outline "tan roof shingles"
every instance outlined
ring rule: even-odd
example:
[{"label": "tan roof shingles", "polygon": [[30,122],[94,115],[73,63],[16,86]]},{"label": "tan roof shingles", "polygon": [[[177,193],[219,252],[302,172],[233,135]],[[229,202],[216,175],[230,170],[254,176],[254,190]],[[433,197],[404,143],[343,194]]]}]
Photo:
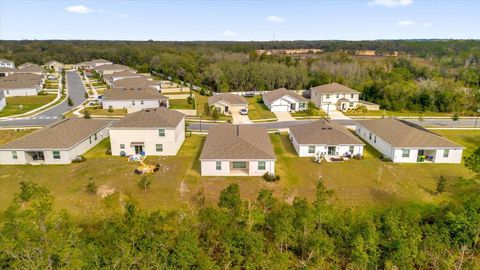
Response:
[{"label": "tan roof shingles", "polygon": [[43,128],[25,136],[0,146],[0,150],[40,150],[47,149],[64,150],[69,149],[81,142],[98,131],[108,126],[112,122],[109,120],[96,120],[73,117],[71,118],[63,119]]},{"label": "tan roof shingles", "polygon": [[208,98],[208,103],[210,106],[214,104],[219,101],[222,101],[232,105],[244,105],[248,104],[248,101],[242,96],[229,93],[219,93],[221,94],[214,95]]},{"label": "tan roof shingles", "polygon": [[385,119],[366,120],[358,121],[359,124],[369,130],[394,147],[463,147],[449,140],[427,130],[419,126],[394,118],[383,118]]},{"label": "tan roof shingles", "polygon": [[291,90],[287,90],[286,88],[280,88],[263,94],[263,98],[270,103],[271,103],[281,98],[286,95],[291,97],[299,101],[306,101],[307,99]]},{"label": "tan roof shingles", "polygon": [[356,137],[350,132],[342,126],[335,123],[331,122],[326,119],[322,119],[307,124],[297,125],[290,127],[290,132],[295,139],[299,144],[334,145],[364,145],[364,143]]},{"label": "tan roof shingles", "polygon": [[110,127],[114,128],[175,128],[185,116],[185,114],[172,110],[162,107],[158,108],[152,109],[146,109],[133,113],[129,114],[119,121],[115,123]]},{"label": "tan roof shingles", "polygon": [[148,88],[146,89],[134,89],[116,88],[111,89],[106,89],[103,95],[103,100],[160,100],[168,100],[169,98],[159,93],[158,90]]},{"label": "tan roof shingles", "polygon": [[220,160],[224,159],[235,160],[263,159],[270,160],[275,159],[275,155],[273,149],[267,130],[263,127],[252,125],[243,125],[221,124],[209,129],[208,135],[204,145],[200,156],[200,160]]},{"label": "tan roof shingles", "polygon": [[125,78],[114,81],[113,84],[114,87],[132,89],[145,89],[151,86],[154,86],[159,85],[159,82],[155,80],[149,80],[145,77],[128,77],[130,78]]},{"label": "tan roof shingles", "polygon": [[336,83],[330,83],[332,84],[327,84],[314,87],[311,88],[312,93],[317,92],[315,93],[326,94],[345,93],[350,93],[354,94],[359,92],[355,90],[340,84]]},{"label": "tan roof shingles", "polygon": [[42,75],[33,74],[25,73],[15,73],[11,75],[6,77],[0,78],[0,88],[8,89],[25,88],[29,88],[38,86],[42,84]]}]

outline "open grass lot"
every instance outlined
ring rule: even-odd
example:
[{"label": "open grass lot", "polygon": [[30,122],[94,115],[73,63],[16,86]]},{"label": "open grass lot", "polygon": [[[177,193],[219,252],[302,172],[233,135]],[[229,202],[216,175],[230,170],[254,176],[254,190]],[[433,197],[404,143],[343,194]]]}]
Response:
[{"label": "open grass lot", "polygon": [[418,112],[398,111],[376,110],[378,111],[368,111],[364,112],[356,111],[348,111],[344,113],[345,115],[350,116],[400,116],[398,117],[404,116],[421,117],[419,116],[428,117],[450,117],[454,114],[450,113],[434,112]]},{"label": "open grass lot", "polygon": [[187,100],[185,99],[170,99],[169,102],[169,108],[172,109],[195,109],[194,104],[189,104]]},{"label": "open grass lot", "polygon": [[50,102],[55,99],[56,95],[54,94],[45,94],[47,95],[29,96],[7,97],[6,100],[7,104],[4,109],[0,113],[0,117],[2,117],[19,114],[27,112],[33,110],[42,106]]},{"label": "open grass lot", "polygon": [[[215,204],[220,191],[233,181],[240,184],[242,196],[248,199],[254,199],[261,188],[271,188],[278,198],[290,202],[296,196],[313,198],[317,181],[321,176],[327,187],[336,191],[332,202],[348,206],[357,207],[417,201],[437,203],[454,199],[461,191],[453,186],[460,176],[468,177],[472,175],[463,165],[447,164],[396,164],[383,162],[378,159],[379,153],[366,146],[365,159],[338,163],[314,163],[311,158],[298,158],[286,134],[271,134],[277,158],[276,171],[281,177],[280,181],[275,183],[267,183],[260,177],[201,177],[199,173],[200,167],[198,159],[205,137],[201,136],[188,136],[178,155],[170,157],[148,157],[147,164],[161,164],[161,170],[151,176],[152,182],[150,189],[145,191],[139,189],[136,182],[141,178],[133,173],[138,163],[128,163],[126,158],[109,156],[105,154],[109,144],[108,139],[84,155],[88,161],[76,164],[56,166],[0,166],[0,210],[8,206],[18,188],[18,183],[23,180],[35,181],[49,189],[55,195],[57,208],[65,208],[78,215],[106,215],[110,211],[119,211],[121,202],[127,199],[135,200],[144,209],[170,209],[194,205],[194,198],[198,191],[203,189],[207,204]],[[466,146],[468,151],[480,141],[480,131],[442,131],[441,133]],[[85,187],[90,177],[95,181],[99,189],[112,188],[117,192],[104,199],[86,194]],[[447,192],[437,196],[434,192],[438,177],[442,175],[448,179]],[[6,131],[0,131],[1,138],[19,135]]]},{"label": "open grass lot", "polygon": [[249,118],[252,120],[265,119],[269,119],[276,118],[275,114],[270,111],[269,110],[261,101],[261,96],[257,96],[259,97],[248,97],[246,98],[249,103],[248,108],[249,112],[248,113]]}]

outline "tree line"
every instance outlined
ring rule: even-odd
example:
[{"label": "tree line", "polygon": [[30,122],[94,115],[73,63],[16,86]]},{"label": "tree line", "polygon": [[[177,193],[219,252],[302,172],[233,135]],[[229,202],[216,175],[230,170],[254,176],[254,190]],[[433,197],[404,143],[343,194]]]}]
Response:
[{"label": "tree line", "polygon": [[[307,89],[312,86],[333,82],[338,82],[362,92],[362,99],[380,104],[383,109],[392,110],[429,111],[471,113],[479,109],[480,99],[480,42],[473,40],[420,40],[398,41],[317,41],[241,42],[172,42],[110,41],[5,41],[0,44],[0,57],[14,60],[17,64],[28,61],[40,64],[52,59],[68,63],[74,63],[99,58],[104,58],[133,67],[142,72],[156,71],[174,79],[192,83],[217,92],[267,90],[283,87],[291,89]],[[327,52],[306,57],[299,56],[258,54],[255,49],[284,48],[300,48],[322,48]],[[349,53],[350,50],[362,50],[371,49],[382,51],[399,51],[404,53],[398,57],[361,58]]]}]

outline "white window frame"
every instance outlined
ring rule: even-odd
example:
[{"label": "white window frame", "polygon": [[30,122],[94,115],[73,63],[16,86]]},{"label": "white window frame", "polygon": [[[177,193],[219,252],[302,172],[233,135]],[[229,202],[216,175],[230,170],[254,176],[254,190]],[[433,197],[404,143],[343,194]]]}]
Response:
[{"label": "white window frame", "polygon": [[119,148],[120,146],[120,149],[124,150],[125,148],[125,144],[120,144]]},{"label": "white window frame", "polygon": [[222,170],[222,165],[221,161],[216,161],[216,165],[215,163],[216,167],[216,171],[218,171]]},{"label": "white window frame", "polygon": [[18,155],[17,151],[11,151],[12,157],[12,159],[17,160],[18,160]]},{"label": "white window frame", "polygon": [[[258,167],[257,165],[258,170],[266,170],[266,161],[258,161]],[[261,165],[262,164],[264,165]]]},{"label": "white window frame", "polygon": [[443,154],[443,158],[448,158],[449,156],[449,149],[444,149]]},{"label": "white window frame", "polygon": [[[314,153],[315,153],[316,146],[315,148],[315,146],[308,146],[308,153],[311,153],[309,154]],[[311,151],[311,148],[313,147],[313,151]]]},{"label": "white window frame", "polygon": [[165,129],[158,129],[158,133],[159,137],[165,137],[166,135]]},{"label": "white window frame", "polygon": [[55,160],[61,159],[61,156],[60,151],[56,150],[52,151],[52,153],[53,159],[57,159]]},{"label": "white window frame", "polygon": [[402,158],[409,158],[410,156],[410,149],[402,149]]},{"label": "white window frame", "polygon": [[[163,144],[157,144],[155,145],[156,149],[156,152],[163,152]],[[160,151],[159,149],[160,147]]]}]

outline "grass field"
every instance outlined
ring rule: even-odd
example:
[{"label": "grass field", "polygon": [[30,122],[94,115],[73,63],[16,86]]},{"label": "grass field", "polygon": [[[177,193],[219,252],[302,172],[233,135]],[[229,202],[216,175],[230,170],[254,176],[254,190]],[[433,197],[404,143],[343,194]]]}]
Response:
[{"label": "grass field", "polygon": [[0,145],[4,144],[5,143],[28,134],[35,130],[33,129],[24,129],[16,131],[14,130],[8,129],[10,130],[0,130]]},{"label": "grass field", "polygon": [[4,109],[0,113],[0,117],[2,117],[19,114],[25,113],[40,107],[50,102],[55,99],[56,95],[54,94],[48,94],[46,95],[31,96],[27,96],[7,97],[6,100],[7,104]]},{"label": "grass field", "polygon": [[[242,196],[246,199],[255,199],[259,190],[263,188],[272,189],[277,198],[289,202],[296,196],[312,199],[315,193],[315,186],[320,176],[328,187],[335,191],[332,202],[353,207],[357,207],[407,202],[423,202],[438,203],[455,199],[461,190],[454,186],[460,176],[468,177],[473,174],[462,165],[448,164],[396,164],[380,161],[378,152],[367,146],[364,159],[337,163],[314,163],[311,158],[298,158],[286,134],[272,134],[271,138],[277,158],[276,171],[281,177],[280,181],[275,183],[267,183],[260,177],[201,177],[198,159],[205,137],[196,135],[187,137],[177,156],[167,157],[148,157],[147,164],[160,164],[160,171],[151,176],[152,182],[150,189],[145,191],[138,188],[137,181],[141,178],[134,174],[134,169],[140,164],[127,162],[126,158],[105,155],[109,145],[108,139],[84,155],[88,160],[78,164],[50,166],[0,166],[0,210],[6,208],[11,201],[20,181],[30,180],[48,188],[56,198],[55,202],[58,208],[65,208],[75,214],[92,216],[97,215],[107,215],[111,211],[119,211],[121,203],[128,199],[135,201],[143,208],[151,210],[158,209],[170,209],[193,206],[196,193],[203,188],[207,204],[215,204],[221,190],[231,183],[236,182],[240,185]],[[441,132],[445,135],[467,147],[468,153],[480,140],[480,132],[460,131]],[[112,188],[117,192],[102,200],[99,196],[88,196],[84,190],[91,177],[100,189]],[[447,192],[435,196],[435,188],[439,176],[446,176],[448,183]],[[0,139],[19,135],[10,131],[0,131]]]},{"label": "grass field", "polygon": [[192,111],[194,108],[195,110],[193,102],[192,104],[188,104],[188,101],[185,99],[170,99],[169,102],[169,108],[172,109],[191,109]]},{"label": "grass field", "polygon": [[[107,110],[109,109],[91,109],[91,108],[87,110],[91,113],[92,116],[97,115],[109,115],[116,116],[125,115],[127,114],[127,110],[125,109],[113,109],[112,113]],[[84,109],[80,110],[80,113],[84,113]]]},{"label": "grass field", "polygon": [[348,111],[344,113],[344,114],[348,116],[402,116],[421,117],[419,116],[427,117],[431,116],[432,117],[450,117],[454,114],[450,113],[432,112],[419,112],[397,111],[393,111],[379,110],[377,111],[356,112]]},{"label": "grass field", "polygon": [[320,109],[315,108],[313,109],[312,110],[312,114],[310,114],[306,111],[301,111],[293,113],[291,113],[292,117],[303,117],[320,116],[327,116],[327,115],[324,111]]},{"label": "grass field", "polygon": [[251,120],[264,119],[269,119],[276,118],[275,114],[270,111],[263,103],[259,102],[261,99],[260,95],[259,97],[250,97],[246,98],[249,103],[248,108],[248,115]]}]

